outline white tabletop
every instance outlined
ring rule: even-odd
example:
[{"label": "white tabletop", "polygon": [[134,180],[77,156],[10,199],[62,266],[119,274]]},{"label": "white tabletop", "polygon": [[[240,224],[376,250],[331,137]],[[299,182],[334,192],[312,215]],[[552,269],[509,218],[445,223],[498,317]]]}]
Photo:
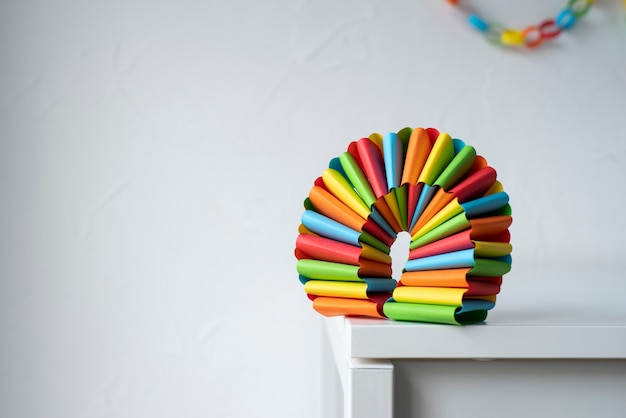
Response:
[{"label": "white tabletop", "polygon": [[507,358],[532,359],[626,359],[626,278],[619,270],[592,269],[564,271],[559,270],[525,271],[515,269],[505,276],[497,303],[484,324],[461,326],[403,322],[388,320],[337,317],[328,319],[328,326],[338,327],[344,335],[350,356],[358,358],[420,358],[497,359]]}]

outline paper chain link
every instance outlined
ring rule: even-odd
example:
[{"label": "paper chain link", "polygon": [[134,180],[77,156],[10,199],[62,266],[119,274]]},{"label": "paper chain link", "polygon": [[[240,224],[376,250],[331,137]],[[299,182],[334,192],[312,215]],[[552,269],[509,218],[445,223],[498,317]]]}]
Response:
[{"label": "paper chain link", "polygon": [[[487,40],[493,44],[514,47],[523,47],[534,48],[539,46],[545,41],[554,39],[565,30],[572,28],[575,23],[581,18],[587,14],[595,0],[568,0],[567,6],[553,19],[547,19],[537,25],[531,25],[522,30],[512,29],[498,22],[489,22],[475,14],[469,14],[468,21],[472,27],[483,33]],[[446,0],[455,6],[459,0]]]}]

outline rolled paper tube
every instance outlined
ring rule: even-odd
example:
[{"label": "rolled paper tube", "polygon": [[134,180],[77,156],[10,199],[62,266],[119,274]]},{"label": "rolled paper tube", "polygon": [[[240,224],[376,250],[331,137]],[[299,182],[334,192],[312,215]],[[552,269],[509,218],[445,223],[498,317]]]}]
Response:
[{"label": "rolled paper tube", "polygon": [[493,276],[500,276],[506,274],[510,269],[510,262],[507,256],[490,258],[480,258],[476,257],[474,249],[468,249],[449,253],[441,254],[423,258],[408,260],[405,266],[405,271],[416,271],[465,268],[471,267],[471,272],[476,275]]},{"label": "rolled paper tube", "polygon": [[322,176],[324,183],[328,189],[334,196],[364,219],[367,219],[371,212],[370,208],[361,198],[357,193],[352,186],[341,173],[328,167],[324,172]]},{"label": "rolled paper tube", "polygon": [[508,204],[501,208],[489,214],[489,217],[494,216],[509,216],[509,218],[512,214],[512,211],[511,206]]},{"label": "rolled paper tube", "polygon": [[495,304],[496,298],[495,294],[494,296],[479,297],[465,298],[461,310],[456,313],[463,312],[467,312],[473,310],[489,310],[493,308]]},{"label": "rolled paper tube", "polygon": [[483,258],[496,258],[503,257],[509,255],[512,251],[512,245],[509,243],[500,242],[478,241],[473,241],[474,245],[474,252],[475,256]]},{"label": "rolled paper tube", "polygon": [[397,302],[416,303],[456,306],[460,307],[463,303],[463,296],[466,292],[467,289],[461,288],[420,287],[406,286],[398,286],[393,292],[392,299]]},{"label": "rolled paper tube", "polygon": [[350,152],[344,152],[339,158],[343,169],[351,183],[368,207],[372,206],[376,200],[376,197],[369,183],[358,162]]},{"label": "rolled paper tube", "polygon": [[381,294],[391,294],[397,284],[395,280],[387,279],[381,279],[369,278],[362,282],[345,282],[334,280],[310,280],[305,283],[304,289],[309,296],[318,296],[341,297],[361,299],[368,299]]},{"label": "rolled paper tube", "polygon": [[358,266],[311,259],[301,259],[297,261],[297,270],[300,275],[307,277],[311,279],[326,280],[353,281],[362,281],[367,277],[391,278],[391,266],[388,264],[375,262],[363,258]]},{"label": "rolled paper tube", "polygon": [[369,135],[368,139],[374,143],[378,149],[381,155],[383,154],[383,136],[379,133],[373,133]]},{"label": "rolled paper tube", "polygon": [[302,259],[297,261],[297,270],[299,274],[310,279],[325,280],[353,281],[358,282],[363,282],[359,276],[359,266],[353,266],[316,260]]},{"label": "rolled paper tube", "polygon": [[502,282],[502,276],[486,277],[470,276],[472,268],[462,268],[460,269],[448,269],[424,271],[403,272],[400,278],[400,283],[406,286],[419,286],[442,287],[456,287],[467,288],[469,280],[486,282],[500,286]]},{"label": "rolled paper tube", "polygon": [[[350,185],[350,187],[354,187],[350,184],[347,174],[343,168],[339,157],[334,157],[329,161],[328,168],[330,169],[338,172],[340,176],[344,178]],[[322,176],[323,178],[323,173]]]},{"label": "rolled paper tube", "polygon": [[[362,279],[368,286],[368,295],[372,298],[382,293],[389,293],[397,286],[397,282],[393,279],[389,278],[366,277]],[[369,292],[372,292],[371,295]]]},{"label": "rolled paper tube", "polygon": [[508,229],[512,222],[512,217],[508,215],[500,215],[477,219],[473,219],[469,221],[471,230],[473,234],[482,235],[484,236],[489,235],[502,233]]},{"label": "rolled paper tube", "polygon": [[[413,129],[409,127],[405,127],[397,132],[397,135],[401,142],[402,147],[403,155],[406,155],[406,152],[408,148],[408,145]],[[405,156],[402,161],[403,167],[406,160]]]},{"label": "rolled paper tube", "polygon": [[507,205],[509,201],[509,195],[505,192],[501,191],[493,194],[489,194],[481,198],[475,199],[461,204],[462,207],[469,219],[485,216]]},{"label": "rolled paper tube", "polygon": [[311,210],[306,210],[302,216],[302,224],[309,230],[321,236],[345,243],[357,246],[359,245],[360,232],[352,229],[332,219]]},{"label": "rolled paper tube", "polygon": [[388,194],[392,189],[400,186],[404,160],[403,147],[401,140],[396,133],[389,133],[383,137],[383,151],[384,165],[386,177],[387,189]]},{"label": "rolled paper tube", "polygon": [[352,141],[348,146],[347,151],[353,158],[357,164],[359,168],[363,166],[363,164],[360,158],[357,147],[357,143],[356,141]]},{"label": "rolled paper tube", "polygon": [[489,242],[493,242],[510,243],[511,239],[510,231],[507,229],[494,234],[479,234],[472,231],[471,238],[474,240]]},{"label": "rolled paper tube", "polygon": [[407,193],[407,185],[403,185],[403,186],[393,189],[393,193],[397,202],[400,214],[400,223],[403,231],[408,229],[408,221],[407,198],[408,198]]},{"label": "rolled paper tube", "polygon": [[372,294],[384,292],[385,293],[391,293],[397,284],[394,280],[379,280],[378,283],[366,282],[348,282],[334,281],[310,280],[305,283],[304,289],[308,295],[334,297],[362,299],[367,299],[371,298]]},{"label": "rolled paper tube", "polygon": [[[452,140],[454,153],[455,157],[466,145],[464,141],[457,138],[453,138]],[[447,165],[449,166],[452,162],[451,162]]]},{"label": "rolled paper tube", "polygon": [[485,196],[494,194],[499,193],[504,191],[504,189],[502,185],[499,181],[495,181],[493,185],[489,188],[485,194]]},{"label": "rolled paper tube", "polygon": [[309,278],[301,275],[298,275],[298,280],[299,278],[300,283],[304,285],[305,284],[309,281],[313,280]]},{"label": "rolled paper tube", "polygon": [[454,157],[454,145],[451,137],[446,133],[440,133],[439,137],[438,137],[418,179],[418,182],[422,182],[427,185],[432,186],[437,178]]},{"label": "rolled paper tube", "polygon": [[325,191],[329,192],[329,191],[323,180],[324,179],[320,176],[321,177],[316,178],[314,182],[314,186],[317,186],[323,188]]},{"label": "rolled paper tube", "polygon": [[407,286],[420,286],[465,288],[468,286],[467,282],[467,278],[471,268],[461,268],[459,269],[447,269],[437,270],[415,271],[403,271],[403,272],[400,278],[400,284]]},{"label": "rolled paper tube", "polygon": [[318,297],[313,300],[313,307],[316,311],[325,316],[337,316],[341,315],[356,316],[364,316],[378,318],[383,318],[385,317],[382,311],[382,303],[368,300],[345,298],[323,297]]},{"label": "rolled paper tube", "polygon": [[500,288],[496,285],[491,285],[488,283],[473,282],[466,288],[429,287],[407,286],[399,286],[393,292],[392,298],[395,302],[416,303],[456,306],[461,307],[468,299],[477,299],[482,296],[487,300],[499,293]]},{"label": "rolled paper tube", "polygon": [[432,142],[426,130],[421,128],[417,128],[412,131],[409,141],[403,170],[402,183],[414,185],[418,183],[418,178],[432,149]]},{"label": "rolled paper tube", "polygon": [[497,277],[502,276],[509,272],[511,268],[511,257],[508,256],[489,259],[485,258],[476,258],[474,261],[474,267],[470,271],[470,275],[490,277]]},{"label": "rolled paper tube", "polygon": [[486,160],[483,156],[479,155],[477,155],[474,161],[474,163],[471,169],[467,175],[467,177],[471,176],[472,175],[478,171],[484,168],[489,166]]},{"label": "rolled paper tube", "polygon": [[405,271],[433,270],[472,267],[474,266],[474,248],[463,250],[453,252],[435,255],[417,259],[411,259],[406,262],[405,267]]},{"label": "rolled paper tube", "polygon": [[496,181],[497,173],[492,167],[487,166],[487,167],[482,168],[469,176],[458,184],[450,189],[450,192],[459,199],[459,202],[463,203],[470,200],[475,199],[485,194]]},{"label": "rolled paper tube", "polygon": [[362,169],[371,185],[375,195],[378,199],[387,193],[387,187],[382,155],[378,147],[369,138],[361,138],[357,143],[357,148],[362,164]]},{"label": "rolled paper tube", "polygon": [[367,292],[367,284],[363,282],[342,282],[334,281],[310,280],[304,284],[304,288],[305,292],[310,295],[320,296],[335,297],[362,299],[368,299]]},{"label": "rolled paper tube", "polygon": [[382,263],[391,263],[391,257],[387,254],[377,249],[366,244],[361,244],[361,246],[356,246],[343,243],[319,236],[306,234],[301,234],[297,237],[296,244],[296,249],[300,250],[308,258],[345,264],[359,265],[361,259],[365,258]]},{"label": "rolled paper tube", "polygon": [[383,263],[371,260],[365,258],[361,258],[359,265],[359,277],[377,277],[390,278],[392,274],[392,268],[391,264],[387,263]]},{"label": "rolled paper tube", "polygon": [[[468,285],[467,291],[464,296],[488,296],[495,295],[499,294],[501,285],[498,283],[494,283],[486,281],[472,280],[468,280]],[[499,277],[501,283],[502,276]]]},{"label": "rolled paper tube", "polygon": [[[365,277],[360,279],[360,281],[352,281],[330,280],[339,283],[358,283],[362,282],[367,284],[368,292],[372,292],[372,297],[373,297],[383,292],[383,293],[390,292],[393,287],[397,285],[395,279],[388,277]],[[299,280],[302,284],[306,284],[310,281],[323,281],[322,279],[312,278],[302,275],[298,275]],[[316,296],[308,294],[309,297],[312,301],[312,296]]]},{"label": "rolled paper tube", "polygon": [[399,321],[430,322],[457,325],[462,325],[480,322],[484,321],[487,316],[487,310],[474,310],[461,313],[461,309],[456,306],[406,303],[388,302],[383,305],[383,313],[388,317]]},{"label": "rolled paper tube", "polygon": [[302,224],[301,223],[298,227],[298,233],[303,234],[309,234],[313,235],[314,233],[307,228]]},{"label": "rolled paper tube", "polygon": [[407,225],[407,231],[410,231],[413,227],[414,224],[413,219],[417,220],[415,214],[415,209],[424,184],[421,183],[417,185],[409,184],[406,185],[407,191],[407,204],[408,208],[407,213],[407,221],[410,225]]},{"label": "rolled paper tube", "polygon": [[473,146],[464,146],[454,157],[450,163],[445,168],[433,184],[447,191],[460,180],[465,177],[468,172],[472,169],[476,156],[476,152]]},{"label": "rolled paper tube", "polygon": [[309,193],[309,197],[316,211],[350,228],[354,230],[361,230],[362,226],[365,222],[365,218],[361,217],[329,192],[318,186],[314,186]]},{"label": "rolled paper tube", "polygon": [[400,210],[399,205],[394,192],[391,192],[382,197],[393,216],[393,218],[400,231],[404,229],[402,225],[402,216]]}]

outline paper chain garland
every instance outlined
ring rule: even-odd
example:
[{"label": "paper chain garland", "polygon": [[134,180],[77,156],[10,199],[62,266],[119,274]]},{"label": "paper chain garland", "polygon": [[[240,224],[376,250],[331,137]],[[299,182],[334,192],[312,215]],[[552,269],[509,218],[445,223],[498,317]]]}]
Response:
[{"label": "paper chain garland", "polygon": [[[432,128],[406,128],[383,136],[376,133],[349,144],[347,151],[330,161],[329,166],[314,183],[305,202],[295,249],[299,278],[315,310],[326,316],[353,315],[401,320],[455,324],[466,324],[483,321],[494,306],[503,277],[510,269],[512,260],[509,227],[512,221],[509,198],[496,178],[496,171],[470,146]],[[409,255],[398,284],[392,277],[390,249],[401,231],[408,231],[411,236]]]},{"label": "paper chain garland", "polygon": [[[487,40],[495,44],[514,47],[525,46],[529,48],[534,48],[540,45],[545,41],[551,40],[555,38],[564,31],[572,28],[576,21],[587,14],[595,0],[568,0],[567,6],[557,15],[555,19],[547,19],[537,25],[532,25],[522,30],[511,29],[500,23],[496,22],[488,22],[477,15],[472,13],[468,16],[468,21],[474,28],[483,33]],[[447,0],[450,4],[457,5],[459,0]],[[626,0],[623,2],[626,6]]]}]

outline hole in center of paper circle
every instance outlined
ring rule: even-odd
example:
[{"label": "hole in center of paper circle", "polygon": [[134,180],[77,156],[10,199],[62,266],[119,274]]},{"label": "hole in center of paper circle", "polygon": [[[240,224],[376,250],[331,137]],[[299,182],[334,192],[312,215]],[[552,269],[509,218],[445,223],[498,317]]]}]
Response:
[{"label": "hole in center of paper circle", "polygon": [[398,282],[409,256],[409,248],[411,239],[411,235],[405,231],[401,231],[392,245],[390,251],[390,255],[392,259],[392,277]]}]

